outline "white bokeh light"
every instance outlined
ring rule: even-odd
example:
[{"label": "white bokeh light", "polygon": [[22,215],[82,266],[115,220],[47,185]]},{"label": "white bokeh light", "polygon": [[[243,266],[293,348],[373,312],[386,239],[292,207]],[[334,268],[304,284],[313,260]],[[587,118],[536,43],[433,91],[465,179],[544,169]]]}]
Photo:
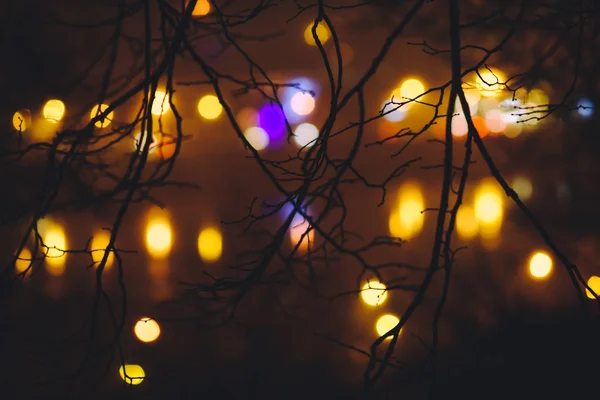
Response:
[{"label": "white bokeh light", "polygon": [[290,101],[290,105],[292,109],[296,114],[300,116],[304,116],[308,115],[314,111],[315,107],[315,101],[314,97],[310,94],[305,92],[298,92],[292,96]]},{"label": "white bokeh light", "polygon": [[303,147],[311,147],[315,144],[317,139],[319,135],[319,131],[317,127],[312,124],[308,123],[304,123],[297,126],[294,132],[294,139],[298,146]]},{"label": "white bokeh light", "polygon": [[244,134],[246,139],[249,143],[255,150],[260,151],[264,149],[268,146],[269,142],[269,137],[266,131],[259,127],[254,126],[247,129]]},{"label": "white bokeh light", "polygon": [[399,106],[399,104],[394,104],[387,101],[382,105],[383,110],[384,118],[391,122],[399,122],[403,120],[406,116],[406,110]]}]

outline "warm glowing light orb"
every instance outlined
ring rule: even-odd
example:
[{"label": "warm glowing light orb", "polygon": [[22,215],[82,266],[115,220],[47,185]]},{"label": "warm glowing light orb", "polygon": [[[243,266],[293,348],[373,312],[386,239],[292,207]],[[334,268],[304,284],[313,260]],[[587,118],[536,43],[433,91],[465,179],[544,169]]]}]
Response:
[{"label": "warm glowing light orb", "polygon": [[518,176],[514,178],[511,186],[515,192],[516,192],[520,199],[525,200],[529,200],[533,193],[533,187],[531,182],[527,177]]},{"label": "warm glowing light orb", "polygon": [[15,130],[20,132],[24,132],[31,127],[32,121],[32,116],[30,111],[26,109],[23,109],[18,111],[13,114],[12,123]]},{"label": "warm glowing light orb", "polygon": [[312,124],[308,123],[305,123],[298,125],[294,131],[294,140],[299,147],[312,147],[316,142],[319,136],[319,131],[317,127]]},{"label": "warm glowing light orb", "polygon": [[309,93],[298,92],[291,97],[290,103],[292,110],[297,114],[301,116],[305,116],[311,114],[315,108],[316,103],[314,97]]},{"label": "warm glowing light orb", "polygon": [[529,271],[531,276],[537,279],[543,279],[549,276],[551,272],[553,267],[553,263],[552,259],[548,254],[544,252],[538,251],[531,256],[529,263]]},{"label": "warm glowing light orb", "polygon": [[[527,97],[527,103],[531,103],[537,107],[549,105],[549,98],[545,91],[541,89],[537,88],[530,91]],[[542,107],[541,110],[545,110],[545,107]]]},{"label": "warm glowing light orb", "polygon": [[46,102],[43,108],[42,114],[45,119],[51,122],[56,123],[62,120],[64,116],[66,109],[65,104],[61,100],[55,99],[51,99]]},{"label": "warm glowing light orb", "polygon": [[[96,122],[95,121],[95,126],[99,128],[104,128],[108,127],[111,123],[115,114],[112,110],[106,117]],[[106,104],[99,104],[94,107],[90,112],[90,119],[93,119],[106,110],[110,106]]]},{"label": "warm glowing light orb", "polygon": [[290,243],[294,248],[298,245],[298,251],[301,252],[308,250],[314,241],[314,230],[309,228],[311,228],[310,224],[301,214],[297,213],[293,218],[289,229],[290,239]]},{"label": "warm glowing light orb", "polygon": [[402,102],[396,97],[394,99],[394,103],[387,101],[382,105],[382,110],[383,118],[391,122],[399,122],[405,119],[407,112],[407,105],[400,106],[399,104],[393,104]]},{"label": "warm glowing light orb", "polygon": [[63,274],[65,270],[66,252],[65,254],[66,246],[66,238],[62,226],[56,224],[47,231],[43,237],[44,245],[49,248],[44,248],[45,256],[46,254],[45,260],[47,267],[47,271],[54,276],[59,276]]},{"label": "warm glowing light orb", "polygon": [[[149,135],[146,133],[142,134],[140,131],[134,138],[133,142],[133,146],[134,150],[140,153],[144,150],[145,144],[148,139]],[[152,141],[149,147],[148,154],[152,154],[156,149],[158,145],[158,140],[156,136],[152,134]]]},{"label": "warm glowing light orb", "polygon": [[508,124],[504,132],[504,136],[508,138],[514,138],[518,137],[521,133],[523,129],[523,123],[515,123],[511,124]]},{"label": "warm glowing light orb", "polygon": [[143,368],[139,365],[135,364],[126,364],[120,366],[119,371],[122,380],[131,385],[138,385],[142,383],[145,377],[145,372]]},{"label": "warm glowing light orb", "polygon": [[425,88],[423,84],[420,80],[413,78],[405,80],[400,87],[400,94],[403,100],[413,99],[421,95],[425,92]]},{"label": "warm glowing light orb", "polygon": [[[96,268],[99,265],[103,258],[106,252],[106,249],[110,243],[110,239],[111,235],[109,231],[105,230],[99,230],[93,237],[91,242],[92,260]],[[104,268],[109,268],[112,266],[114,259],[114,252],[110,251],[108,255],[106,263]]]},{"label": "warm glowing light orb", "polygon": [[[598,276],[591,276],[587,282],[587,284],[594,292],[597,296],[600,296],[600,277]],[[592,293],[591,291],[586,288],[586,296],[591,299],[595,299],[595,297]]]},{"label": "warm glowing light orb", "polygon": [[466,136],[468,132],[468,124],[463,114],[459,115],[452,116],[451,132],[453,136],[458,138]]},{"label": "warm glowing light orb", "polygon": [[[316,29],[316,35],[323,46],[329,39],[331,35],[329,29],[324,22],[319,22]],[[307,44],[311,46],[318,46],[313,35],[313,31],[312,30],[315,22],[311,22],[305,29],[304,34],[304,39]]]},{"label": "warm glowing light orb", "polygon": [[459,207],[456,217],[456,230],[459,236],[464,239],[467,240],[474,238],[478,234],[479,226],[475,211],[473,207],[469,205],[464,204]]},{"label": "warm glowing light orb", "polygon": [[209,0],[198,0],[192,12],[192,16],[197,17],[205,16],[206,15],[210,12],[211,6]]},{"label": "warm glowing light orb", "polygon": [[396,207],[390,215],[389,226],[391,236],[398,237],[405,239],[409,239],[419,234],[423,227],[425,214],[421,212],[425,209],[423,194],[420,186],[415,183],[406,183],[399,188],[399,199]]},{"label": "warm glowing light orb", "polygon": [[[25,272],[29,268],[31,264],[33,259],[31,251],[27,247],[23,247],[17,258],[15,262],[15,272],[18,274]],[[32,271],[30,269],[28,272]]]},{"label": "warm glowing light orb", "polygon": [[475,85],[477,89],[483,97],[493,97],[501,93],[505,88],[505,84],[506,78],[503,72],[497,69],[493,68],[480,69],[475,81]]},{"label": "warm glowing light orb", "polygon": [[370,280],[364,284],[361,290],[360,295],[364,303],[370,306],[377,306],[383,304],[387,297],[386,285],[376,280]]},{"label": "warm glowing light orb", "polygon": [[222,114],[223,108],[217,96],[211,95],[204,95],[199,101],[197,106],[200,116],[208,120],[213,120],[217,118]]},{"label": "warm glowing light orb", "polygon": [[141,341],[145,343],[153,342],[159,337],[161,332],[159,324],[155,320],[148,317],[144,317],[137,321],[134,327],[134,332],[137,338]]},{"label": "warm glowing light orb", "polygon": [[502,132],[506,129],[507,124],[504,118],[504,114],[498,109],[488,111],[485,115],[485,122],[487,127],[490,132],[498,134]]},{"label": "warm glowing light orb", "polygon": [[244,135],[249,144],[256,150],[259,151],[263,150],[268,147],[269,143],[269,136],[265,130],[256,126],[254,126],[247,129],[244,133]]},{"label": "warm glowing light orb", "polygon": [[223,247],[223,240],[221,232],[217,229],[212,227],[203,229],[198,235],[197,246],[199,254],[202,260],[207,263],[212,263],[218,261],[222,255]]},{"label": "warm glowing light orb", "polygon": [[495,222],[501,218],[503,213],[502,206],[502,200],[497,194],[493,193],[484,193],[476,199],[475,212],[477,218],[480,222],[490,224]]},{"label": "warm glowing light orb", "polygon": [[170,109],[169,96],[165,92],[157,90],[155,93],[154,99],[152,104],[151,113],[156,116],[160,116],[166,113]]},{"label": "warm glowing light orb", "polygon": [[166,216],[156,215],[158,216],[149,216],[145,234],[146,242],[146,247],[149,254],[152,258],[158,259],[162,259],[168,256],[172,247],[172,230],[169,221]]},{"label": "warm glowing light orb", "polygon": [[[376,323],[376,332],[380,337],[384,335],[398,325],[400,319],[396,316],[392,314],[385,314],[378,319]],[[393,337],[390,336],[385,339],[389,340]],[[401,335],[402,328],[399,333]]]}]

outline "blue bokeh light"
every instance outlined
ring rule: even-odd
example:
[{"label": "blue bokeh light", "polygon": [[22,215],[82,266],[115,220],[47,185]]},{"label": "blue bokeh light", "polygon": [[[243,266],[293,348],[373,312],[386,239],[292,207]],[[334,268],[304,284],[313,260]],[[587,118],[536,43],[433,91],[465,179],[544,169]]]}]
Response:
[{"label": "blue bokeh light", "polygon": [[286,127],[284,114],[277,104],[267,104],[259,110],[258,119],[258,125],[267,132],[269,139],[269,147],[276,149],[281,148],[285,142],[285,137]]},{"label": "blue bokeh light", "polygon": [[594,110],[594,105],[591,100],[590,100],[586,98],[583,98],[578,101],[577,106],[577,113],[582,117],[586,119],[588,119],[592,117]]}]

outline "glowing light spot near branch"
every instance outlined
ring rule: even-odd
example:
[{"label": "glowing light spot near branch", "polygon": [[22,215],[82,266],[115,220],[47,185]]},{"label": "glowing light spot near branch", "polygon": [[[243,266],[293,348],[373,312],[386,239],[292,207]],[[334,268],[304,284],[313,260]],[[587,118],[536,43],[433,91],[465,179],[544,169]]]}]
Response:
[{"label": "glowing light spot near branch", "polygon": [[200,232],[197,242],[198,251],[201,258],[204,262],[211,263],[218,261],[222,255],[223,245],[222,233],[217,228],[206,228]]},{"label": "glowing light spot near branch", "polygon": [[[407,105],[400,106],[400,104],[394,104],[389,101],[385,101],[382,107],[383,118],[391,122],[399,122],[406,118],[407,112]],[[394,103],[401,103],[400,98],[394,97]]]},{"label": "glowing light spot near branch", "polygon": [[160,210],[153,210],[149,213],[145,236],[146,240],[146,247],[149,254],[152,258],[158,259],[162,259],[168,256],[171,250],[172,244],[172,231],[168,217]]},{"label": "glowing light spot near branch", "polygon": [[298,92],[291,97],[290,103],[292,110],[297,114],[301,116],[305,116],[310,114],[314,110],[316,105],[315,100],[312,95],[308,93]]},{"label": "glowing light spot near branch", "polygon": [[210,12],[211,8],[210,2],[207,0],[198,0],[192,12],[192,16],[197,17],[205,16],[206,15]]},{"label": "glowing light spot near branch", "polygon": [[246,139],[249,143],[255,150],[260,151],[266,148],[269,144],[269,137],[266,131],[259,127],[254,126],[247,129],[244,134]]},{"label": "glowing light spot near branch", "polygon": [[[31,252],[27,247],[23,247],[17,258],[15,262],[15,272],[18,274],[22,273],[27,270],[30,266],[33,258]],[[32,273],[30,268],[27,274]]]},{"label": "glowing light spot near branch", "polygon": [[473,239],[478,233],[479,227],[474,208],[469,205],[464,204],[459,207],[456,218],[456,228],[458,235],[462,238],[466,240]]},{"label": "glowing light spot near branch", "polygon": [[[425,92],[425,88],[423,84],[420,80],[413,78],[405,80],[400,87],[400,94],[403,99],[403,101],[409,99],[413,99],[421,95]],[[420,98],[418,101],[423,100]]]},{"label": "glowing light spot near branch", "polygon": [[145,377],[145,372],[143,368],[139,365],[135,364],[126,364],[120,366],[119,371],[122,380],[131,385],[138,385],[142,383]]},{"label": "glowing light spot near branch", "polygon": [[55,99],[51,99],[44,104],[43,111],[43,117],[47,120],[51,122],[56,123],[62,120],[64,116],[66,109],[65,104],[61,100]]},{"label": "glowing light spot near branch", "polygon": [[42,236],[44,244],[48,249],[44,248],[47,271],[54,276],[62,276],[65,270],[66,254],[65,252],[66,246],[66,238],[63,227],[57,224],[50,223],[50,226]]},{"label": "glowing light spot near branch", "polygon": [[552,270],[553,266],[553,262],[550,256],[544,252],[537,252],[530,258],[529,265],[529,271],[531,276],[536,279],[544,279],[548,277]]},{"label": "glowing light spot near branch", "polygon": [[584,98],[583,98],[578,101],[577,106],[577,112],[582,118],[587,119],[591,118],[594,112],[594,105],[591,100]]},{"label": "glowing light spot near branch", "polygon": [[[148,139],[149,135],[145,133],[144,135],[140,132],[134,137],[133,146],[134,150],[140,153],[144,150],[145,144]],[[149,147],[148,154],[152,154],[155,151],[158,144],[158,140],[156,136],[152,134],[152,141]]]},{"label": "glowing light spot near branch", "polygon": [[515,138],[519,136],[522,131],[523,127],[523,123],[516,123],[512,124],[508,124],[504,132],[504,135],[508,138]]},{"label": "glowing light spot near branch", "polygon": [[[600,296],[600,277],[598,276],[591,276],[587,282],[587,284],[594,292],[597,296]],[[595,299],[595,298],[591,291],[586,288],[586,296],[591,299]]]},{"label": "glowing light spot near branch", "polygon": [[425,209],[423,195],[419,185],[412,183],[408,183],[401,186],[399,192],[399,199],[397,208],[391,213],[389,221],[389,227],[391,236],[398,237],[405,239],[409,239],[419,234],[423,227],[425,215],[421,212]]},{"label": "glowing light spot near branch", "polygon": [[[97,267],[103,258],[106,252],[106,249],[110,241],[110,232],[106,230],[99,230],[93,237],[91,243],[92,259],[95,267]],[[114,260],[114,252],[110,251],[104,268],[110,268]]]},{"label": "glowing light spot near branch", "polygon": [[160,116],[166,113],[170,109],[169,96],[165,92],[156,90],[155,94],[154,99],[152,104],[151,113],[156,116]]},{"label": "glowing light spot near branch", "polygon": [[297,213],[294,217],[292,221],[289,229],[290,239],[291,245],[294,247],[298,245],[298,252],[302,253],[303,252],[308,250],[314,241],[314,230],[307,231],[311,228],[309,223],[301,214]]},{"label": "glowing light spot near branch", "polygon": [[317,127],[312,124],[308,123],[304,123],[295,128],[294,135],[294,139],[297,145],[301,147],[311,147],[315,144],[317,139],[319,135],[319,131]]},{"label": "glowing light spot near branch", "polygon": [[12,120],[13,127],[17,131],[24,132],[31,127],[32,121],[32,116],[30,110],[23,109],[14,113]]},{"label": "glowing light spot near branch", "polygon": [[475,81],[475,85],[477,89],[483,97],[493,97],[501,93],[505,89],[505,85],[506,77],[500,70],[496,69],[489,69],[486,68],[479,70],[479,76],[478,74]]},{"label": "glowing light spot near branch", "polygon": [[520,199],[525,200],[525,201],[530,199],[533,193],[533,187],[531,181],[527,178],[519,176],[513,179],[512,185],[513,191],[514,189]]},{"label": "glowing light spot near branch", "polygon": [[486,124],[485,119],[479,116],[473,116],[472,119],[473,124],[477,131],[480,137],[483,138],[487,136],[489,132],[488,128]]},{"label": "glowing light spot near branch", "polygon": [[159,337],[161,332],[159,324],[154,320],[147,317],[143,317],[137,322],[134,327],[134,332],[137,338],[141,341],[145,343],[153,342]]},{"label": "glowing light spot near branch", "polygon": [[504,119],[503,114],[500,110],[491,110],[486,113],[485,117],[486,125],[491,133],[499,134],[505,130],[507,125]]},{"label": "glowing light spot near branch", "polygon": [[[398,325],[400,319],[396,316],[392,314],[385,314],[378,319],[376,323],[376,332],[380,337],[384,335]],[[390,336],[385,339],[387,340],[391,340],[392,336]],[[402,330],[401,328],[399,335],[401,334]]]},{"label": "glowing light spot near branch", "polygon": [[284,144],[286,127],[285,118],[282,110],[275,104],[267,104],[259,110],[258,125],[269,135],[269,146],[277,148]]},{"label": "glowing light spot near branch", "polygon": [[534,89],[529,92],[527,98],[527,102],[541,108],[540,111],[546,110],[547,107],[541,107],[542,106],[547,106],[549,103],[549,98],[545,91],[541,89]]},{"label": "glowing light spot near branch", "polygon": [[206,95],[199,100],[197,108],[200,115],[204,118],[208,120],[213,120],[217,118],[222,114],[223,108],[219,100],[216,96],[212,95]]},{"label": "glowing light spot near branch", "polygon": [[366,282],[361,289],[360,296],[364,303],[370,306],[376,306],[380,305],[384,303],[387,297],[386,285],[376,280],[371,280]]},{"label": "glowing light spot near branch", "polygon": [[[318,38],[323,46],[329,39],[331,34],[328,28],[324,22],[319,22],[316,29],[316,34]],[[312,30],[315,22],[311,22],[305,29],[304,34],[304,39],[307,44],[311,46],[318,46],[313,35],[313,31]]]},{"label": "glowing light spot near branch", "polygon": [[[111,123],[115,114],[112,110],[106,117],[96,122],[95,121],[95,126],[99,128],[104,128],[108,127]],[[90,113],[90,119],[93,119],[106,110],[109,106],[106,104],[99,104],[92,109]]]},{"label": "glowing light spot near branch", "polygon": [[483,239],[489,243],[493,243],[495,239],[499,237],[503,219],[504,212],[503,197],[503,193],[495,180],[491,179],[483,179],[477,186],[475,190],[475,215],[479,224],[480,233]]}]

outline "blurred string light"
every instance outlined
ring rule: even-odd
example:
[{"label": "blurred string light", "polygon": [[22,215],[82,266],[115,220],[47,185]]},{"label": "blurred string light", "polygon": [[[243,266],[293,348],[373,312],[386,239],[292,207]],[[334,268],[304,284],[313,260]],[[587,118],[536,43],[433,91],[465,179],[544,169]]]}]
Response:
[{"label": "blurred string light", "polygon": [[211,6],[209,0],[198,0],[192,12],[192,16],[197,17],[205,16],[206,15],[210,12]]},{"label": "blurred string light", "polygon": [[473,124],[478,133],[481,138],[483,138],[487,136],[489,132],[486,122],[484,118],[480,116],[473,116],[472,119]]},{"label": "blurred string light", "polygon": [[255,150],[259,151],[263,150],[268,147],[269,143],[269,136],[265,130],[261,128],[256,126],[252,126],[247,129],[244,133],[245,138],[249,143]]},{"label": "blurred string light", "polygon": [[504,211],[503,196],[502,190],[494,178],[486,178],[479,182],[475,189],[475,216],[478,222],[481,237],[488,244],[494,243],[499,237],[502,225]]},{"label": "blurred string light", "polygon": [[528,178],[522,176],[518,176],[513,179],[511,186],[515,192],[516,192],[520,199],[526,201],[530,199],[533,193],[533,186],[531,182]]},{"label": "blurred string light", "polygon": [[289,86],[281,88],[279,94],[284,114],[290,124],[295,124],[306,120],[306,117],[314,112],[316,105],[316,101],[319,91],[319,87],[314,80],[303,76],[286,79],[287,84],[293,84],[296,86]]},{"label": "blurred string light", "polygon": [[505,130],[507,125],[504,119],[503,113],[497,109],[488,111],[485,115],[485,122],[488,129],[490,133],[499,134]]},{"label": "blurred string light", "polygon": [[521,133],[523,128],[523,124],[516,122],[518,123],[513,123],[507,124],[504,134],[507,138],[514,138],[518,137]]},{"label": "blurred string light", "polygon": [[407,114],[407,109],[406,105],[401,106],[398,104],[393,104],[402,102],[398,99],[394,98],[394,103],[391,103],[391,100],[385,101],[382,106],[382,110],[383,118],[391,122],[399,122],[405,119]]},{"label": "blurred string light", "polygon": [[366,304],[370,306],[376,306],[380,305],[384,303],[387,297],[387,291],[386,285],[375,279],[367,281],[362,287],[360,294],[362,301]]},{"label": "blurred string light", "polygon": [[275,149],[279,148],[284,144],[285,140],[286,124],[284,115],[280,107],[276,104],[267,104],[259,110],[258,121],[259,127],[263,129],[267,134],[269,138],[268,146]]},{"label": "blurred string light", "polygon": [[546,253],[541,251],[537,251],[530,257],[529,264],[529,272],[532,277],[536,279],[544,279],[548,277],[552,270],[553,266],[553,262],[551,257]]},{"label": "blurred string light", "polygon": [[[103,258],[106,252],[106,249],[110,242],[111,235],[109,231],[105,230],[100,230],[94,234],[93,238],[90,245],[91,254],[93,263],[96,268],[99,265]],[[114,259],[114,252],[110,251],[108,255],[106,263],[104,268],[109,268],[112,266]]]},{"label": "blurred string light", "polygon": [[577,106],[577,114],[585,119],[587,119],[591,118],[594,112],[594,105],[591,100],[590,100],[586,98],[583,98],[578,101]]},{"label": "blurred string light", "polygon": [[[594,292],[597,296],[600,296],[600,277],[598,276],[593,276],[588,279],[587,284]],[[591,299],[595,299],[595,297],[590,290],[586,288],[586,296]]]},{"label": "blurred string light", "polygon": [[157,208],[153,208],[148,212],[145,233],[146,248],[150,256],[155,259],[165,259],[169,254],[172,247],[172,231],[169,216],[163,211]]},{"label": "blurred string light", "polygon": [[217,96],[211,95],[204,95],[199,101],[197,106],[200,116],[208,120],[212,120],[216,119],[222,114],[223,108]]},{"label": "blurred string light", "polygon": [[175,154],[176,146],[176,141],[174,138],[163,136],[160,140],[156,147],[161,158],[161,159],[166,160],[170,159]]},{"label": "blurred string light", "polygon": [[[316,28],[316,34],[321,44],[323,45],[330,39],[331,33],[325,22],[319,22]],[[311,46],[318,46],[313,35],[313,31],[314,21],[305,28],[304,33],[304,39],[307,44]]]},{"label": "blurred string light", "polygon": [[505,84],[506,78],[503,72],[498,69],[494,68],[483,68],[477,71],[480,73],[476,75],[475,86],[479,92],[483,97],[492,97],[496,96],[502,92],[505,88]]},{"label": "blurred string light", "polygon": [[[18,274],[22,273],[28,269],[32,263],[33,259],[31,251],[27,247],[23,247],[20,253],[19,253],[15,262],[15,272]],[[30,275],[31,268],[28,272]]]},{"label": "blurred string light", "polygon": [[305,116],[311,114],[315,108],[316,103],[314,97],[310,93],[302,92],[298,92],[291,97],[290,104],[291,108],[296,114],[300,116]]},{"label": "blurred string light", "polygon": [[425,209],[423,194],[421,188],[417,183],[410,182],[402,185],[399,190],[398,202],[390,215],[389,224],[390,236],[397,237],[404,239],[409,239],[414,237],[419,234],[423,227],[425,215],[422,211]]},{"label": "blurred string light", "polygon": [[163,91],[156,90],[153,102],[152,104],[151,113],[156,116],[160,116],[166,113],[170,109],[169,96]]},{"label": "blurred string light", "polygon": [[51,122],[56,123],[62,120],[65,114],[66,110],[65,104],[61,100],[55,99],[51,99],[46,102],[43,108],[42,114],[45,119]]},{"label": "blurred string light", "polygon": [[145,371],[140,365],[136,364],[126,364],[120,366],[119,371],[122,380],[131,385],[138,385],[142,383],[145,377]]},{"label": "blurred string light", "polygon": [[[414,99],[422,95],[425,91],[425,87],[423,83],[419,79],[415,78],[411,78],[403,81],[400,86],[400,95],[403,100]],[[422,98],[420,98],[416,101],[422,101]]]},{"label": "blurred string light", "polygon": [[16,131],[24,132],[30,128],[32,123],[32,116],[30,111],[26,109],[21,109],[13,114],[12,123],[13,126]]},{"label": "blurred string light", "polygon": [[[145,132],[143,136],[141,132],[136,134],[134,138],[133,145],[134,150],[138,152],[138,153],[142,153],[145,146],[145,144],[148,139],[149,135]],[[152,137],[152,141],[149,147],[148,154],[152,154],[156,150],[158,143],[157,137],[153,133]]]},{"label": "blurred string light", "polygon": [[[390,331],[397,326],[400,321],[398,317],[392,314],[385,314],[378,319],[375,326],[377,334],[381,337]],[[393,337],[390,336],[385,339],[389,340]],[[401,328],[399,335],[401,334],[402,330]]]},{"label": "blurred string light", "polygon": [[60,276],[64,274],[66,266],[66,254],[67,244],[65,231],[62,225],[52,220],[44,218],[38,222],[38,230],[41,236],[43,243],[47,247],[42,247],[42,250],[45,255],[46,268],[49,274],[53,276]]},{"label": "blurred string light", "polygon": [[463,114],[461,114],[452,116],[451,132],[454,137],[459,138],[466,136],[468,132],[468,124]]},{"label": "blurred string light", "polygon": [[157,340],[160,335],[161,331],[159,324],[155,320],[148,317],[143,317],[135,323],[134,330],[135,336],[141,341],[145,343],[149,343]]},{"label": "blurred string light", "polygon": [[475,212],[474,208],[470,205],[466,204],[462,204],[459,208],[456,217],[456,230],[459,236],[460,237],[465,240],[470,240],[477,236],[479,229],[479,224]]},{"label": "blurred string light", "polygon": [[312,147],[316,142],[319,136],[319,131],[317,127],[312,124],[308,123],[305,123],[298,125],[294,131],[294,140],[299,147]]},{"label": "blurred string light", "polygon": [[[104,128],[108,127],[111,123],[115,114],[112,110],[106,117],[94,123],[97,128]],[[110,105],[104,104],[99,104],[94,107],[90,112],[90,119],[95,119],[98,115],[103,113]]]},{"label": "blurred string light", "polygon": [[[299,213],[296,213],[293,218],[289,228],[289,232],[290,242],[293,248],[294,247],[298,246],[298,252],[301,253],[307,251],[314,241],[314,230],[312,229],[308,231],[311,227],[309,222]],[[308,211],[304,213],[308,215]]]},{"label": "blurred string light", "polygon": [[198,236],[197,245],[199,255],[204,262],[209,263],[217,262],[221,257],[223,249],[223,240],[221,232],[217,228],[209,227],[201,230]]}]

